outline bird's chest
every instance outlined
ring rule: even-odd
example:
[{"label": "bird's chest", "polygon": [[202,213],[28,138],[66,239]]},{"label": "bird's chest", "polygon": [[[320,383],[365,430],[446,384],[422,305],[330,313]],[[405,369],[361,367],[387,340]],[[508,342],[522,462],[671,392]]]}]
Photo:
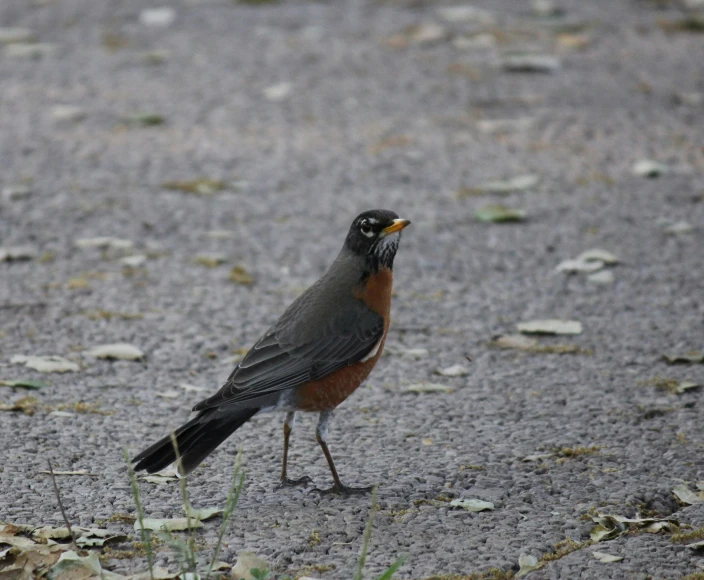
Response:
[{"label": "bird's chest", "polygon": [[312,381],[298,388],[296,392],[296,407],[303,411],[321,411],[334,408],[340,404],[355,391],[368,376],[381,355],[389,327],[392,280],[392,274],[390,270],[383,269],[367,279],[365,284],[354,293],[355,298],[361,300],[368,307],[383,317],[384,323],[384,331],[379,341],[361,361],[338,370],[316,381]]}]

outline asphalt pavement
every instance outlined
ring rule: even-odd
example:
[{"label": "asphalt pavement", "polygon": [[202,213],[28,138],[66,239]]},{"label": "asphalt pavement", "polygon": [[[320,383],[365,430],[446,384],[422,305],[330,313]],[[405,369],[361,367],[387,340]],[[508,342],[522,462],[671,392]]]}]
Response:
[{"label": "asphalt pavement", "polygon": [[[464,3],[341,0],[236,3],[230,0],[163,0],[151,6],[137,0],[2,0],[0,26],[29,28],[36,43],[6,42],[0,52],[0,380],[42,380],[42,389],[0,386],[0,404],[32,396],[31,411],[0,412],[0,522],[63,525],[46,467],[89,474],[57,477],[70,521],[131,531],[134,506],[122,450],[134,454],[187,419],[191,406],[220,387],[240,355],[333,260],[355,215],[366,208],[388,208],[411,220],[396,258],[392,323],[386,353],[369,379],[335,414],[328,441],[345,483],[380,486],[365,576],[372,579],[401,555],[407,555],[397,579],[507,578],[533,562],[528,578],[679,578],[704,571],[703,552],[690,548],[704,522],[697,484],[704,481],[702,411],[703,364],[669,364],[662,356],[704,350],[704,77],[701,28],[679,3],[636,0],[560,0],[557,7],[505,0]],[[236,452],[242,448],[246,477],[242,497],[227,533],[221,559],[232,564],[245,549],[266,558],[277,576],[351,579],[369,514],[369,497],[320,497],[311,486],[277,491],[283,416],[263,414],[242,428],[188,478],[191,501],[200,508],[224,504]],[[303,416],[292,433],[290,476],[310,475],[321,488],[331,481],[314,436],[315,416]],[[139,482],[144,509],[151,518],[181,516],[179,486]],[[599,543],[589,543],[597,514],[676,520],[681,536],[630,522]],[[580,334],[515,339],[517,324],[537,319],[579,320]],[[106,554],[103,567],[122,574],[146,570],[144,555],[127,543]],[[15,355],[61,357],[79,366],[68,373],[40,373],[12,360]],[[145,353],[142,361],[104,360],[87,353],[95,346],[126,342]],[[199,559],[207,561],[221,521],[214,518],[199,533]],[[507,223],[479,221],[475,213],[497,203],[514,212]],[[574,263],[557,267],[591,249],[606,250],[617,259]],[[450,502],[475,499],[494,507],[474,513]],[[175,556],[162,545],[156,561],[176,571]],[[680,484],[694,493],[688,504],[672,492]],[[624,558],[603,564],[594,551]]]}]

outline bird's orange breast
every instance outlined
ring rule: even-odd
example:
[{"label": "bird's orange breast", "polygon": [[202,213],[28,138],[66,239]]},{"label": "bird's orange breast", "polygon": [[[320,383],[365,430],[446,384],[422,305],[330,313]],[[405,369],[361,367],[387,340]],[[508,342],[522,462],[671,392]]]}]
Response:
[{"label": "bird's orange breast", "polygon": [[334,408],[340,404],[355,391],[368,376],[381,355],[389,326],[392,282],[392,274],[391,270],[381,268],[379,272],[369,276],[363,285],[353,293],[354,297],[360,300],[373,311],[382,316],[384,323],[384,330],[378,346],[373,357],[338,370],[318,380],[309,382],[296,389],[296,407],[302,411],[321,411]]}]

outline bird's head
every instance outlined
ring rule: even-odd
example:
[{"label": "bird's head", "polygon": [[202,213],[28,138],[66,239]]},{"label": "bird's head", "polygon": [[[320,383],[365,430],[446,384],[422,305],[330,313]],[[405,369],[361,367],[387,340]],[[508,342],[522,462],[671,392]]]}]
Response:
[{"label": "bird's head", "polygon": [[368,268],[372,271],[378,270],[380,266],[392,269],[394,257],[397,250],[402,230],[412,222],[402,219],[393,211],[378,209],[364,212],[357,216],[351,225],[345,241],[345,248],[355,255],[365,258]]}]

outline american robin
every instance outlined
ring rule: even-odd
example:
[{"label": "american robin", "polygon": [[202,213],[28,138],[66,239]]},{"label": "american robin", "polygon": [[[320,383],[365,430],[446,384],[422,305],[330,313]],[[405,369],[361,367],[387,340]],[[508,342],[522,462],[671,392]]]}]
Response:
[{"label": "american robin", "polygon": [[356,390],[369,374],[381,355],[389,325],[393,261],[398,248],[401,232],[410,222],[387,210],[371,210],[360,214],[352,223],[340,253],[324,276],[292,303],[279,319],[255,344],[233,371],[224,385],[215,395],[197,404],[193,409],[198,415],[135,457],[136,469],[151,473],[161,470],[178,459],[180,472],[187,474],[196,467],[229,436],[256,414],[271,411],[285,412],[281,486],[308,483],[310,478],[292,480],[287,477],[287,459],[289,440],[297,411],[320,412],[315,435],[328,463],[334,482],[332,488],[320,492],[346,494],[367,491],[371,488],[352,488],[344,485],[340,479],[326,442],[329,423],[334,409]]}]

